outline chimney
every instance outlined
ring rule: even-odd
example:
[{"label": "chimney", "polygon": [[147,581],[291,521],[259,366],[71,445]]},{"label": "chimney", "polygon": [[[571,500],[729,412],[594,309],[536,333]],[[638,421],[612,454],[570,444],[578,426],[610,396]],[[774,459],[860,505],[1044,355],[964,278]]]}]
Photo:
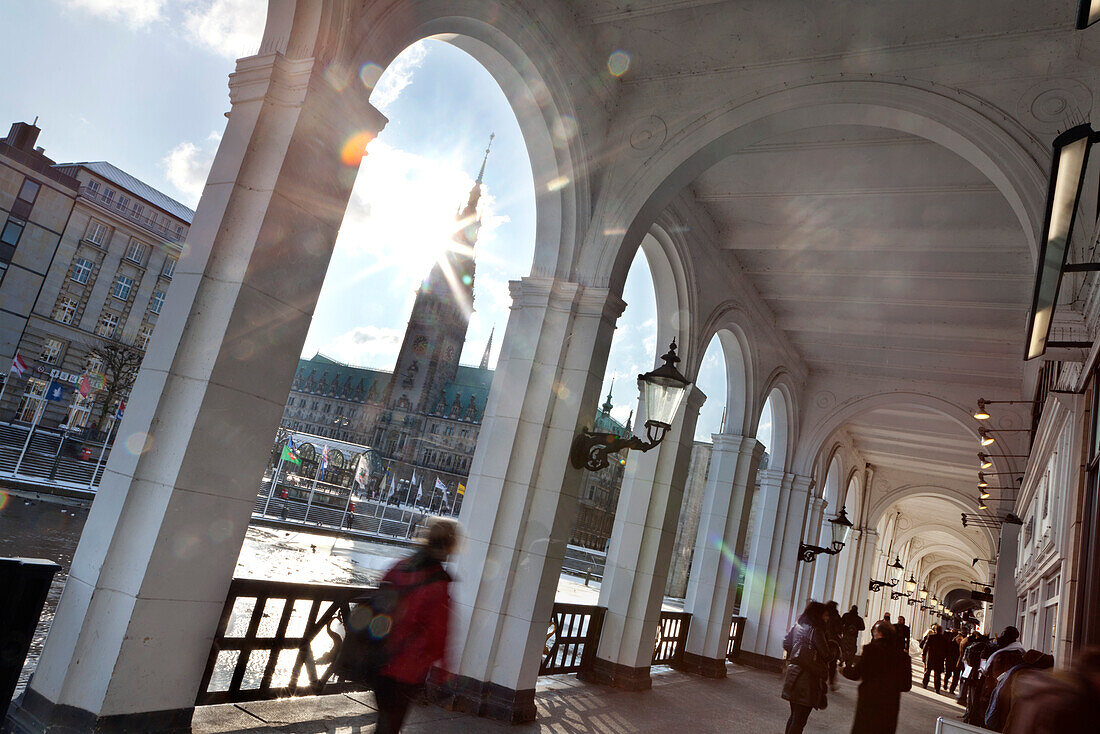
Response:
[{"label": "chimney", "polygon": [[23,122],[17,122],[12,124],[8,135],[5,141],[14,148],[28,152],[33,151],[36,141],[41,130],[34,124],[30,124]]}]

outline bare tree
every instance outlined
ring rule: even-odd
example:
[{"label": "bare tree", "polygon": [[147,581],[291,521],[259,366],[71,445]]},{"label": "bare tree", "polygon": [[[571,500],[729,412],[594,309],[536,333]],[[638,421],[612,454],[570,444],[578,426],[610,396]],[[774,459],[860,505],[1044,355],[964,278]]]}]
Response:
[{"label": "bare tree", "polygon": [[97,429],[102,431],[110,415],[110,407],[116,399],[127,396],[135,380],[145,353],[132,346],[113,341],[105,341],[88,346],[89,354],[98,357],[103,363],[104,386],[98,398],[102,403],[100,408],[101,412],[97,424]]}]

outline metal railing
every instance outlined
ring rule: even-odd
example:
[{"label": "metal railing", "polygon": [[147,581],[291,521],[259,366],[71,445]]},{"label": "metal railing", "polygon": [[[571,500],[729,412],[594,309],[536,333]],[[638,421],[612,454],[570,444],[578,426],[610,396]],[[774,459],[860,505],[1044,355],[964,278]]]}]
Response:
[{"label": "metal railing", "polygon": [[726,659],[731,662],[737,662],[740,654],[742,641],[744,633],[746,621],[746,617],[733,615],[731,618],[730,637],[727,649]]},{"label": "metal railing", "polygon": [[682,663],[688,631],[692,614],[685,612],[662,611],[656,637],[652,664],[666,664],[675,667]]},{"label": "metal railing", "polygon": [[365,587],[305,584],[239,578],[233,580],[220,619],[196,700],[196,705],[205,705],[335,693],[362,689],[354,683],[333,680],[332,666],[342,641],[343,630],[338,614],[346,614],[350,600],[371,590]]},{"label": "metal railing", "polygon": [[603,624],[605,609],[598,606],[555,602],[552,613],[538,675],[564,674],[590,669],[594,660]]},{"label": "metal railing", "polygon": [[102,192],[92,189],[87,186],[82,186],[79,191],[80,195],[108,209],[163,238],[172,242],[180,242],[183,238],[182,234],[168,228],[162,224],[134,211],[132,207],[132,201],[124,204],[121,200],[105,196]]}]

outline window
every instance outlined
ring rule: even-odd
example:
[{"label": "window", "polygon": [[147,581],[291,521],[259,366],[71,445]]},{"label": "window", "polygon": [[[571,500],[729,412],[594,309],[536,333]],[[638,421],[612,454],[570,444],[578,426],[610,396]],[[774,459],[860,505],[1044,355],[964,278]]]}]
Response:
[{"label": "window", "polygon": [[40,187],[38,183],[30,179],[25,179],[18,196],[18,200],[33,204],[35,200]]},{"label": "window", "polygon": [[10,262],[25,227],[25,223],[13,218],[9,218],[0,234],[0,259],[4,262]]},{"label": "window", "polygon": [[125,196],[120,196],[118,201],[117,206],[119,210],[124,211],[129,205],[130,201],[129,197]]},{"label": "window", "polygon": [[94,265],[92,261],[84,258],[77,258],[74,262],[73,267],[73,271],[71,276],[72,280],[81,284],[87,284],[90,278]]},{"label": "window", "polygon": [[94,180],[89,182],[88,187],[89,190],[95,193],[98,193],[100,186],[99,182]]},{"label": "window", "polygon": [[159,314],[163,306],[165,299],[165,293],[161,291],[154,291],[150,304],[150,311],[155,314]]},{"label": "window", "polygon": [[89,225],[85,239],[97,245],[101,246],[105,243],[109,236],[110,231],[108,226],[93,219]]},{"label": "window", "polygon": [[136,218],[142,216],[144,210],[144,206],[135,200],[132,206],[132,215]]},{"label": "window", "polygon": [[109,202],[113,202],[115,192],[110,189],[105,189],[104,194],[104,198]]},{"label": "window", "polygon": [[132,239],[129,244],[127,251],[125,255],[125,259],[140,264],[143,262],[144,256],[147,248],[145,244],[135,239]]},{"label": "window", "polygon": [[53,318],[63,324],[73,324],[79,303],[71,297],[62,297],[58,302],[53,314]]},{"label": "window", "polygon": [[177,261],[176,259],[169,257],[165,261],[161,271],[161,276],[166,278],[171,279],[173,276]]},{"label": "window", "polygon": [[17,420],[25,422],[32,422],[38,405],[42,402],[41,397],[45,392],[46,388],[46,381],[36,378],[31,378],[27,380],[26,389],[17,412]]},{"label": "window", "polygon": [[99,373],[103,371],[104,364],[102,358],[94,354],[89,353],[85,362],[85,369],[89,372]]},{"label": "window", "polygon": [[47,338],[44,342],[42,352],[40,357],[40,361],[46,364],[57,364],[59,360],[64,344],[60,340],[52,338]]},{"label": "window", "polygon": [[133,285],[133,279],[120,274],[117,277],[113,287],[111,295],[120,300],[127,301],[130,295]]},{"label": "window", "polygon": [[137,348],[143,351],[147,350],[153,331],[153,326],[149,324],[143,324],[137,336],[135,344]]},{"label": "window", "polygon": [[102,314],[93,332],[97,335],[112,339],[119,324],[119,315],[105,310]]}]

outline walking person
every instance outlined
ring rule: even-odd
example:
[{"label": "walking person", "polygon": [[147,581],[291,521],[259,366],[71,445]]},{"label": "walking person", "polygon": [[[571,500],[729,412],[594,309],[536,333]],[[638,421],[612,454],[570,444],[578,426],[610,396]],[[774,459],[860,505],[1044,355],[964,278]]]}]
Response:
[{"label": "walking person", "polygon": [[897,624],[895,627],[895,634],[898,645],[902,650],[908,654],[911,641],[911,632],[910,628],[906,623],[905,616],[899,615]]},{"label": "walking person", "polygon": [[831,690],[837,691],[836,677],[839,663],[843,655],[842,639],[843,629],[837,601],[830,601],[825,604],[826,636],[830,652],[828,684]]},{"label": "walking person", "polygon": [[841,624],[843,633],[842,640],[842,650],[844,662],[848,664],[853,660],[857,652],[860,634],[865,628],[864,620],[860,617],[857,606],[853,605],[850,610],[841,617]]},{"label": "walking person", "polygon": [[789,702],[791,711],[785,727],[785,734],[802,734],[809,716],[814,708],[824,709],[827,704],[827,684],[830,654],[825,634],[825,604],[811,600],[784,639],[783,647],[787,655],[788,664],[785,672],[781,697]]},{"label": "walking person", "polygon": [[863,649],[862,655],[852,664],[845,667],[841,673],[847,678],[860,681],[852,734],[892,734],[896,731],[900,701],[900,693],[911,689],[912,681],[910,654],[899,648],[895,639],[896,632],[887,622],[881,621],[874,624],[871,631],[872,640]]},{"label": "walking person", "polygon": [[956,641],[949,631],[942,632],[945,642],[944,646],[945,654],[945,660],[944,664],[945,676],[943,687],[949,694],[953,694],[958,682],[958,667],[960,650]]},{"label": "walking person", "polygon": [[379,712],[375,734],[397,734],[400,730],[413,697],[422,688],[433,664],[443,658],[448,640],[450,609],[450,577],[442,565],[457,547],[460,525],[455,519],[435,517],[429,520],[423,547],[411,556],[392,567],[382,580],[382,585],[391,584],[401,596],[399,613],[387,640],[387,650],[391,658],[381,669],[375,683],[375,694]]},{"label": "walking person", "polygon": [[947,647],[949,643],[940,626],[936,623],[922,641],[922,654],[925,666],[925,671],[923,679],[923,687],[927,690],[930,675],[934,674],[934,689],[938,695],[941,691],[942,675],[947,656]]}]

